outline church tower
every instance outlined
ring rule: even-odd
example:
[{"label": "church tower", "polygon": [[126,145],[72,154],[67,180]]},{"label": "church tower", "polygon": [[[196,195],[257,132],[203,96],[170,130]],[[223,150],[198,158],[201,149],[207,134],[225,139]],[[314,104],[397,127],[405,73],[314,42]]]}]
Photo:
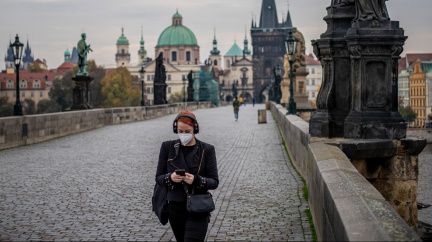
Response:
[{"label": "church tower", "polygon": [[216,31],[215,29],[214,31],[213,48],[210,52],[211,56],[210,54],[209,58],[211,62],[211,65],[221,70],[221,57],[220,52],[217,48]]},{"label": "church tower", "polygon": [[27,39],[27,44],[24,52],[24,56],[22,58],[22,62],[21,69],[26,69],[31,65],[32,65],[34,61],[34,57],[32,53],[31,54],[31,49],[29,45],[29,41]]},{"label": "church tower", "polygon": [[12,44],[10,40],[7,50],[7,53],[4,60],[5,62],[6,71],[8,69],[15,69],[15,63],[13,54],[12,49],[10,46]]},{"label": "church tower", "polygon": [[255,91],[254,95],[256,100],[259,102],[265,102],[268,98],[263,95],[265,89],[270,82],[272,74],[272,68],[278,65],[283,66],[285,52],[284,41],[287,37],[288,31],[292,26],[290,14],[288,10],[286,21],[279,23],[278,19],[276,5],[274,0],[263,0],[262,5],[260,18],[258,27],[256,22],[252,21],[251,33],[253,53],[253,79]]},{"label": "church tower", "polygon": [[147,52],[144,47],[144,42],[145,44],[143,37],[143,29],[141,26],[141,35],[140,48],[138,52],[138,63],[142,63],[144,60],[147,54]]},{"label": "church tower", "polygon": [[122,28],[122,35],[118,38],[117,43],[117,48],[116,59],[117,67],[126,67],[130,65],[130,58],[129,47],[129,43],[128,39],[124,36],[124,28]]},{"label": "church tower", "polygon": [[68,47],[64,54],[64,62],[71,62],[71,55],[68,49]]}]

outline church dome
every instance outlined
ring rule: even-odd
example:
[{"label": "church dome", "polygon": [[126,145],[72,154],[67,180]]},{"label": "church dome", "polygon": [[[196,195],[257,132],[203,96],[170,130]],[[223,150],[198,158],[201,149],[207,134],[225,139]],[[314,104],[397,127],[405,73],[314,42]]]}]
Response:
[{"label": "church dome", "polygon": [[129,45],[129,41],[128,40],[124,35],[124,30],[122,27],[122,35],[118,38],[117,43],[117,45]]},{"label": "church dome", "polygon": [[65,57],[66,56],[70,56],[70,53],[68,49],[64,52]]},{"label": "church dome", "polygon": [[177,12],[172,16],[173,24],[165,29],[159,36],[158,42],[156,47],[167,46],[197,46],[197,40],[194,33],[187,27],[182,25],[182,16]]}]

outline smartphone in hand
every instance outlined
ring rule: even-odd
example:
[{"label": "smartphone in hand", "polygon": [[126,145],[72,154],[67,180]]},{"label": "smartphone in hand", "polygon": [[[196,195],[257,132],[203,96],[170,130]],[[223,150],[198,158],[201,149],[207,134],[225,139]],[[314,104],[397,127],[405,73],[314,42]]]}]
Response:
[{"label": "smartphone in hand", "polygon": [[181,176],[185,176],[185,170],[183,169],[176,169],[175,171],[177,175]]}]

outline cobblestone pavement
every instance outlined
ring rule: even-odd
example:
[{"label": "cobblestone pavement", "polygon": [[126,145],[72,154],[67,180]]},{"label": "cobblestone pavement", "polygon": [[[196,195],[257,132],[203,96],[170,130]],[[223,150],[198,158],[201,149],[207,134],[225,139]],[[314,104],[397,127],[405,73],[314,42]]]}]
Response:
[{"label": "cobblestone pavement", "polygon": [[[432,176],[431,177],[432,171],[432,144],[428,144],[419,156],[419,176],[418,197],[417,201],[427,204],[432,205]],[[432,225],[432,206],[431,207],[419,210],[418,215],[419,220],[427,223]]]},{"label": "cobblestone pavement", "polygon": [[[176,115],[170,115],[162,118],[128,124],[110,126],[37,144],[0,151],[0,240],[92,240],[125,240],[161,241],[175,240],[168,225],[162,226],[151,210],[151,204],[158,153],[162,141],[177,138],[172,132],[172,121]],[[208,241],[219,240],[275,240],[311,240],[311,233],[305,210],[307,205],[302,196],[302,182],[290,164],[283,147],[277,127],[269,111],[267,111],[267,124],[257,124],[257,109],[263,109],[263,105],[241,107],[239,121],[234,121],[232,106],[195,111],[201,130],[197,137],[216,146],[220,179],[219,189],[213,191],[216,209],[212,214],[207,237]]]}]

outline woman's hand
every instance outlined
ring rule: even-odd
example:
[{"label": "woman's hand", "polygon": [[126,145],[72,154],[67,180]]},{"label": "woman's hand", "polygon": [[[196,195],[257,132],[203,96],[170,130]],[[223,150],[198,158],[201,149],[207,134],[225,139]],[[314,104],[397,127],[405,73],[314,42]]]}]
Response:
[{"label": "woman's hand", "polygon": [[185,176],[183,176],[177,175],[175,172],[171,174],[171,180],[176,183],[178,183],[182,181],[187,177]]},{"label": "woman's hand", "polygon": [[193,183],[194,179],[194,175],[189,173],[185,173],[186,176],[185,176],[183,180],[188,184],[191,185]]}]

